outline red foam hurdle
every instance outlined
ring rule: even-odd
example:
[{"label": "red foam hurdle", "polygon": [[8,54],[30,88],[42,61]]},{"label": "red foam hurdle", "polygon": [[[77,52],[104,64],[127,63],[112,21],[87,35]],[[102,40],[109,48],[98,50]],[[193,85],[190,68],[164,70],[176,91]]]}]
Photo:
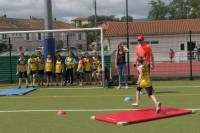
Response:
[{"label": "red foam hurdle", "polygon": [[148,121],[165,118],[182,115],[191,114],[192,112],[192,110],[180,109],[168,107],[161,107],[161,111],[158,115],[155,111],[155,108],[151,108],[138,110],[132,110],[124,112],[121,112],[109,114],[100,115],[96,116],[92,116],[91,118],[96,120],[110,123],[115,124],[123,125],[136,123]]}]

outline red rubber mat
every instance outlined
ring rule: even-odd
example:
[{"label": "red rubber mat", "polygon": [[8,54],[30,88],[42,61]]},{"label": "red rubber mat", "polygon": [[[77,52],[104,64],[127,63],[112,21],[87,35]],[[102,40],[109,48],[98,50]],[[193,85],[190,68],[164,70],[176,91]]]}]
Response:
[{"label": "red rubber mat", "polygon": [[151,108],[138,110],[132,110],[124,112],[121,112],[109,114],[100,115],[96,116],[92,116],[91,118],[96,120],[105,122],[115,124],[123,125],[136,123],[148,121],[165,118],[182,115],[191,114],[192,112],[192,110],[180,109],[168,107],[163,107],[162,106],[161,111],[158,115],[155,111],[155,108]]}]

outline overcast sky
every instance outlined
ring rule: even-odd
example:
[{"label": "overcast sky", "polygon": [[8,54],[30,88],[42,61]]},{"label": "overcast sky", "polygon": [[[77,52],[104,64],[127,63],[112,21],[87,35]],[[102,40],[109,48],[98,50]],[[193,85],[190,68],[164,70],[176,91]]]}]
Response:
[{"label": "overcast sky", "polygon": [[[52,0],[53,16],[53,17],[58,19],[61,20],[68,21],[76,17],[94,15],[93,0]],[[0,0],[0,15],[7,14],[8,17],[21,18],[29,18],[29,16],[42,17],[44,16],[44,12],[43,10],[44,4],[44,0]],[[97,2],[97,13],[100,15],[112,15],[121,16],[125,15],[125,0],[96,0]],[[149,0],[129,0],[129,14],[135,18],[138,19],[147,17],[149,9],[150,9]],[[171,1],[169,0],[165,0],[166,2]]]}]

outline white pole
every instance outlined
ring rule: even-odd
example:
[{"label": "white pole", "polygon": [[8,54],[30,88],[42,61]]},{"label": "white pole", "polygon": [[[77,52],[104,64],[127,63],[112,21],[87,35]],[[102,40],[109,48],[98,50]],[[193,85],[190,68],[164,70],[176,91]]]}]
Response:
[{"label": "white pole", "polygon": [[85,31],[89,31],[100,30],[103,28],[79,28],[81,29],[78,28],[76,29],[60,29],[46,30],[34,30],[20,31],[0,31],[0,34],[6,34],[21,33],[42,33],[57,32],[70,32]]},{"label": "white pole", "polygon": [[100,33],[101,31],[100,35],[101,33],[101,50],[102,64],[102,84],[104,88],[105,86],[105,70],[104,57],[104,51],[103,38],[103,28],[101,28]]}]

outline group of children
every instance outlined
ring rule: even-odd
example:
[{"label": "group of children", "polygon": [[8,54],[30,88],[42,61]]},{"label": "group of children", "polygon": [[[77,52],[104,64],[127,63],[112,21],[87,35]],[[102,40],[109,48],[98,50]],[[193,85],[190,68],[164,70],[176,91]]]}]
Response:
[{"label": "group of children", "polygon": [[[92,82],[92,78],[94,79],[95,83],[100,83],[102,78],[101,63],[95,53],[91,58],[87,52],[84,56],[79,56],[79,58],[77,62],[74,57],[72,52],[69,52],[69,54],[63,63],[62,58],[59,54],[56,57],[55,64],[53,59],[50,54],[47,55],[47,59],[43,61],[43,57],[41,52],[40,51],[37,53],[37,57],[36,58],[34,53],[32,53],[27,63],[22,52],[20,55],[17,64],[17,74],[19,77],[19,88],[21,88],[22,79],[23,75],[26,80],[26,87],[28,87],[28,75],[30,78],[31,84],[34,88],[35,87],[35,83],[37,78],[38,86],[43,86],[44,84],[44,73],[46,73],[46,85],[49,86],[51,82],[52,84],[53,74],[57,75],[56,76],[56,85],[66,85],[68,84],[73,85],[74,76],[73,76],[75,71],[76,72],[79,86],[82,86],[83,78],[83,73],[85,73],[85,78],[86,84],[91,84]],[[148,95],[154,103],[156,108],[156,112],[159,113],[161,110],[161,106],[160,102],[158,102],[154,94],[153,95],[154,92],[150,78],[148,67],[145,61],[144,57],[139,57],[137,61],[138,63],[138,69],[139,75],[137,83],[136,96],[136,102],[131,105],[135,106],[139,106],[140,102],[140,92],[143,88],[144,89],[146,90]],[[65,79],[65,83],[63,80],[64,70],[66,70]],[[38,76],[36,77],[36,72]]]},{"label": "group of children", "polygon": [[74,79],[75,79],[74,75],[77,75],[76,78],[79,85],[82,86],[84,79],[85,79],[86,84],[92,84],[92,79],[95,79],[93,80],[95,84],[101,84],[102,73],[101,68],[101,63],[96,54],[97,53],[94,53],[91,58],[88,53],[81,55],[77,58],[76,59],[71,51],[68,55],[63,62],[61,55],[57,54],[55,59],[53,58],[52,58],[51,54],[47,54],[47,58],[43,59],[42,53],[38,50],[37,57],[33,52],[27,62],[24,56],[24,53],[21,53],[17,62],[17,74],[19,77],[19,88],[21,88],[22,80],[23,76],[25,78],[26,82],[26,87],[28,87],[28,83],[29,79],[30,79],[32,87],[36,87],[36,80],[38,84],[38,86],[44,86],[44,79],[46,79],[46,86],[53,85],[53,78],[56,77],[56,86],[71,85],[75,84],[74,83]]}]

